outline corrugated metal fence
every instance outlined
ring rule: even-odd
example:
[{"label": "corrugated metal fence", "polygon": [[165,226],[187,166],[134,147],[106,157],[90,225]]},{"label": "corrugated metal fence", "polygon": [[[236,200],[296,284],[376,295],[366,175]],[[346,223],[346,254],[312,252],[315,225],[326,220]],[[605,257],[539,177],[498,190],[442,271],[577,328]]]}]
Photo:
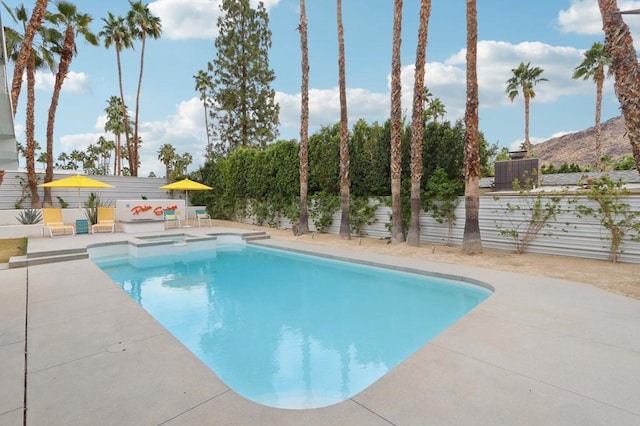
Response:
[{"label": "corrugated metal fence", "polygon": [[[535,240],[530,243],[526,252],[607,260],[609,256],[609,232],[602,227],[598,219],[590,217],[580,218],[574,214],[575,203],[569,203],[570,196],[564,198],[561,203],[561,211],[553,222],[548,222],[549,226],[542,229]],[[500,234],[499,226],[505,229],[517,229],[521,235],[530,218],[521,212],[531,207],[531,197],[513,195],[501,196],[497,200],[488,195],[480,198],[479,223],[483,247],[515,251],[513,239]],[[421,227],[421,243],[447,244],[449,231],[447,224],[440,224],[428,213],[423,212],[420,219]],[[391,238],[387,225],[390,221],[391,209],[384,205],[380,205],[375,213],[377,221],[373,224],[365,226],[364,235],[376,238]],[[457,246],[462,245],[465,219],[464,200],[462,196],[455,212],[457,218],[451,232],[450,243]],[[640,263],[640,242],[633,241],[628,234],[622,246],[623,251],[619,257],[619,262]],[[634,195],[621,199],[635,211],[640,211],[640,196]],[[339,234],[340,210],[333,215],[333,222],[327,233]],[[520,206],[522,210],[510,213],[506,210],[507,203]],[[292,226],[287,219],[281,219],[278,224],[280,228],[288,229]],[[578,203],[595,207],[593,203],[581,197]],[[252,218],[241,218],[243,223],[254,223]],[[310,218],[309,228],[315,233],[316,229]],[[542,198],[543,206],[546,200]]]},{"label": "corrugated metal fence", "polygon": [[[166,183],[165,179],[137,177],[104,175],[91,177],[115,186],[113,189],[80,189],[80,199],[85,202],[91,192],[99,193],[104,200],[130,199],[140,199],[144,196],[149,199],[164,199],[168,197],[168,192],[158,188]],[[26,173],[7,171],[0,186],[0,209],[14,209],[16,203],[23,197],[23,189],[21,185],[21,180],[26,185]],[[61,198],[72,207],[78,204],[78,189],[64,189],[54,188],[52,192],[53,203],[55,207],[60,207],[57,197]],[[55,173],[53,181],[70,176],[70,174],[59,174]],[[30,208],[30,199],[26,198],[22,204],[23,208]],[[38,183],[42,183],[44,174],[40,173]],[[44,194],[44,188],[40,188],[39,192],[41,199]],[[183,195],[178,192],[173,198],[178,198]]]}]

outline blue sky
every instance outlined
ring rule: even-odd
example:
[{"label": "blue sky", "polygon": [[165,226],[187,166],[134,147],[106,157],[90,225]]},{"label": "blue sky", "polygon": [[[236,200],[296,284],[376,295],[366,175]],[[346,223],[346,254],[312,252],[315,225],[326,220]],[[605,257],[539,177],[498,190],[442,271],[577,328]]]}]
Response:
[{"label": "blue sky", "polygon": [[[595,84],[570,78],[574,68],[581,62],[583,52],[595,42],[604,40],[597,0],[567,0],[528,2],[520,0],[483,0],[478,3],[478,69],[480,93],[480,127],[489,142],[514,148],[524,139],[524,108],[521,96],[510,103],[505,93],[505,82],[521,61],[544,69],[544,76],[550,80],[535,87],[537,95],[531,105],[530,134],[534,143],[565,133],[581,130],[594,125]],[[140,106],[140,130],[142,138],[140,177],[154,172],[161,177],[165,168],[157,159],[157,150],[163,143],[171,143],[179,153],[190,152],[195,160],[189,172],[202,165],[206,139],[203,108],[194,89],[194,75],[213,59],[220,0],[157,0],[148,2],[151,11],[162,19],[163,38],[148,41]],[[389,82],[393,17],[393,0],[344,0],[343,21],[345,34],[347,97],[350,128],[358,119],[383,122],[388,116],[390,99]],[[110,96],[119,94],[114,48],[93,47],[79,40],[78,54],[74,59],[60,99],[55,128],[55,154],[84,148],[104,134],[104,109]],[[441,99],[447,109],[447,119],[454,120],[463,117],[465,99],[465,61],[466,27],[464,2],[433,1],[428,37],[426,83],[432,93]],[[307,0],[310,68],[310,132],[339,121],[336,12],[335,1]],[[270,64],[276,75],[274,86],[281,109],[280,139],[297,139],[299,134],[300,83],[299,0],[265,0],[269,12],[273,46],[270,52]],[[404,0],[402,52],[403,109],[410,114],[420,0]],[[92,15],[94,32],[100,31],[108,11],[123,16],[129,8],[128,0],[76,0],[79,11]],[[36,108],[36,140],[45,145],[46,119],[54,76],[44,72],[37,75]],[[139,44],[135,49],[122,52],[126,104],[133,110],[139,66]],[[610,79],[605,87],[602,121],[620,115]],[[24,141],[25,90],[19,100],[16,127],[19,140]],[[626,16],[626,20],[639,40],[640,16]],[[618,0],[619,9],[640,8],[640,1]],[[5,12],[3,24],[13,26]],[[32,10],[34,0],[25,0],[27,7]],[[20,3],[10,0],[5,2],[12,8]]]}]

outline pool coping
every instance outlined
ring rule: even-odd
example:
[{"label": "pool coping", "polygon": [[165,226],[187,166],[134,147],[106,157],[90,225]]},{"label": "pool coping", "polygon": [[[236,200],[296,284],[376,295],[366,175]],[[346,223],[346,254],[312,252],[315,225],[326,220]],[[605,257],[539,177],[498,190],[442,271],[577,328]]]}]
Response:
[{"label": "pool coping", "polygon": [[[393,424],[640,424],[640,330],[640,301],[604,291],[590,285],[505,272],[284,241],[262,240],[250,243],[333,257],[347,257],[357,262],[380,264],[403,270],[422,271],[490,284],[496,291],[487,300],[364,391],[335,406],[308,410],[289,410],[264,407],[247,400],[230,390],[201,362],[103,274],[90,260],[84,259],[0,271],[0,354],[3,360],[0,381],[0,423],[21,424],[24,409],[25,343],[27,348],[26,382],[27,424],[63,423],[80,425],[88,419],[101,424]],[[124,239],[130,235],[104,234],[83,237],[33,238],[33,251],[58,247],[63,240],[66,248]],[[189,233],[244,232],[236,229],[189,229]],[[30,301],[25,305],[27,281]]]}]

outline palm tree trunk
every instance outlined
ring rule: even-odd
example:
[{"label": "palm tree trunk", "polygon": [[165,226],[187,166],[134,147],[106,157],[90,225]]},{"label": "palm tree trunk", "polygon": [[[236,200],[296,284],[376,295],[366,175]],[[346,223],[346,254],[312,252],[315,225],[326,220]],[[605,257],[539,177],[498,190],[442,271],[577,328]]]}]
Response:
[{"label": "palm tree trunk", "polygon": [[412,139],[411,146],[411,215],[407,240],[406,240],[408,246],[420,246],[420,225],[419,221],[421,210],[421,201],[422,155],[424,128],[424,84],[426,53],[428,23],[430,12],[431,0],[421,0],[420,21],[418,33],[418,43],[416,53],[415,75],[414,82],[412,128],[411,135]]},{"label": "palm tree trunk", "polygon": [[529,132],[530,102],[530,96],[528,92],[523,87],[523,93],[525,108],[525,139],[524,146],[525,154],[525,158],[530,158],[531,154],[531,145],[529,136]]},{"label": "palm tree trunk", "polygon": [[401,87],[401,66],[400,59],[402,16],[402,0],[394,0],[394,16],[393,33],[391,73],[391,181],[392,203],[392,216],[391,243],[399,243],[404,241],[404,234],[402,218],[401,197],[401,164],[402,154],[401,150],[402,130]]},{"label": "palm tree trunk", "polygon": [[595,165],[596,171],[603,171],[602,162],[601,133],[601,113],[602,97],[604,77],[604,71],[601,65],[596,71],[595,79],[596,81],[596,100],[595,123]]},{"label": "palm tree trunk", "polygon": [[[48,113],[47,129],[46,133],[47,155],[47,162],[44,182],[51,182],[53,178],[53,144],[55,117],[61,90],[69,69],[73,54],[74,38],[74,31],[72,27],[67,27],[65,34],[65,39],[55,79],[54,88]],[[44,205],[48,207],[52,206],[51,188],[45,187],[44,196]]]},{"label": "palm tree trunk", "polygon": [[629,27],[625,24],[619,11],[616,0],[598,0],[603,22],[603,27],[605,34],[605,43],[612,60],[611,68],[614,72],[615,78],[615,89],[625,121],[627,132],[632,148],[636,168],[640,173],[640,68],[637,61],[637,57]]},{"label": "palm tree trunk", "polygon": [[34,111],[35,103],[35,67],[33,54],[28,62],[26,70],[27,76],[27,100],[26,123],[26,143],[25,154],[28,186],[31,194],[31,208],[40,208],[41,206],[37,185],[37,176],[35,172],[35,140],[34,136],[35,128],[35,115]]},{"label": "palm tree trunk", "polygon": [[133,154],[133,148],[130,140],[128,115],[124,95],[122,77],[121,61],[120,56],[120,51],[121,47],[119,43],[116,43],[116,52],[120,94],[122,109],[125,134],[125,141],[128,157],[129,169],[132,169],[131,159]]},{"label": "palm tree trunk", "polygon": [[[478,122],[478,93],[477,70],[477,19],[476,0],[467,0],[467,51],[466,56],[467,70],[466,83],[467,97],[465,113],[465,159],[464,163],[465,185],[465,224],[462,251],[467,254],[475,254],[483,252],[479,224],[479,186],[480,168]],[[527,135],[525,143],[529,140]]]},{"label": "palm tree trunk", "polygon": [[308,150],[308,128],[309,106],[309,72],[306,11],[305,6],[305,0],[300,0],[300,24],[299,28],[301,40],[301,66],[302,76],[301,99],[301,113],[300,146],[299,156],[300,164],[300,214],[298,228],[300,234],[309,234],[308,213],[308,171],[309,167]]},{"label": "palm tree trunk", "polygon": [[11,91],[13,115],[15,116],[17,110],[17,106],[22,84],[23,74],[31,56],[33,40],[37,31],[40,27],[46,11],[48,0],[37,0],[28,25],[23,38],[18,57],[15,63],[12,84],[12,91]]},{"label": "palm tree trunk", "polygon": [[207,162],[208,161],[212,160],[212,156],[213,148],[211,140],[211,135],[210,133],[208,117],[209,113],[208,111],[206,98],[203,97],[203,101],[205,118],[205,123],[207,139],[206,158]]},{"label": "palm tree trunk", "polygon": [[339,234],[342,239],[351,240],[350,229],[349,207],[350,187],[350,179],[349,174],[350,160],[348,142],[348,122],[346,92],[345,65],[344,38],[344,32],[342,20],[342,15],[341,0],[337,0],[337,17],[339,48],[339,85],[341,134],[340,145],[340,179],[341,201],[341,221]]},{"label": "palm tree trunk", "polygon": [[142,80],[143,76],[144,60],[145,49],[146,43],[146,34],[143,28],[142,35],[142,43],[140,61],[140,68],[137,91],[136,96],[136,102],[134,122],[134,133],[133,148],[134,159],[129,163],[133,163],[132,170],[132,176],[138,176],[138,145],[139,139],[138,135],[139,115],[139,101],[141,89]]}]

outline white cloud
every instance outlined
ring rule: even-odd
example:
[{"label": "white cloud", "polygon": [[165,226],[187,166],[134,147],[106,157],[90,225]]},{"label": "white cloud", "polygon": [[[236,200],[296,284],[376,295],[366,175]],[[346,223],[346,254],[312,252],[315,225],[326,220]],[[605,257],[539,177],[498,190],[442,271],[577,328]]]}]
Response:
[{"label": "white cloud", "polygon": [[[87,74],[70,71],[67,75],[62,87],[62,91],[66,93],[85,94],[90,94],[91,90],[89,78]],[[36,72],[36,90],[53,91],[55,80],[55,75],[51,73]]]},{"label": "white cloud", "polygon": [[[220,0],[157,0],[149,4],[149,8],[154,15],[158,16],[161,20],[163,31],[163,38],[176,40],[197,39],[214,39],[217,35],[217,21],[220,14]],[[279,0],[265,0],[264,5],[267,10],[278,5]],[[251,0],[251,6],[256,7],[259,0]]]},{"label": "white cloud", "polygon": [[[389,109],[389,94],[374,93],[364,89],[353,88],[347,90],[347,108],[349,124],[353,124],[360,118],[366,117],[369,122],[377,120],[385,120]],[[339,122],[340,116],[339,89],[335,87],[331,89],[309,89],[309,124],[311,132],[325,125],[332,125]],[[280,121],[282,127],[288,127],[299,130],[300,122],[300,108],[301,98],[300,93],[292,95],[277,91],[276,100],[280,106]],[[284,138],[297,137],[297,133],[280,136]]]},{"label": "white cloud", "polygon": [[[597,35],[604,40],[604,34],[602,30],[602,19],[599,7],[596,0],[572,0],[568,9],[560,11],[558,15],[558,22],[560,31],[566,33],[574,33],[584,35]],[[640,40],[640,17],[636,16],[629,16],[625,21],[630,28],[636,45]],[[640,8],[640,1],[622,0],[618,2],[618,9],[622,11],[636,9]]]},{"label": "white cloud", "polygon": [[139,176],[146,176],[152,171],[158,176],[164,176],[164,167],[157,158],[157,150],[165,143],[173,145],[177,154],[181,155],[187,152],[193,156],[193,163],[188,167],[188,171],[193,171],[203,164],[207,141],[204,120],[204,112],[202,102],[195,97],[179,103],[175,114],[170,116],[164,121],[145,122],[141,124],[139,129],[143,144],[140,154],[141,165],[139,171]]},{"label": "white cloud", "polygon": [[[533,102],[552,103],[565,95],[593,94],[593,84],[572,78],[573,69],[582,61],[582,51],[573,47],[555,46],[538,42],[525,42],[517,44],[494,41],[479,41],[478,46],[478,78],[481,108],[491,108],[507,106],[511,104],[505,92],[506,82],[521,61],[544,69],[543,77],[549,80],[536,86],[536,96]],[[443,62],[428,62],[426,68],[425,83],[432,94],[443,102],[447,111],[447,118],[452,121],[463,117],[466,97],[466,68],[465,49],[462,49]],[[353,123],[361,117],[366,117],[371,122],[375,120],[382,121],[389,117],[390,92],[378,93],[359,88],[348,88],[347,93],[349,122]],[[339,101],[337,88],[310,90],[310,131],[322,125],[330,125],[339,121]],[[275,97],[281,108],[280,118],[283,129],[289,127],[289,137],[296,137],[299,128],[300,94],[289,94],[278,92]],[[402,103],[405,114],[410,117],[413,93],[414,64],[402,67]],[[612,92],[612,84],[609,80],[606,84],[606,92]],[[522,98],[514,100],[513,105],[518,108]],[[388,74],[387,79],[389,86],[390,78]]]}]

